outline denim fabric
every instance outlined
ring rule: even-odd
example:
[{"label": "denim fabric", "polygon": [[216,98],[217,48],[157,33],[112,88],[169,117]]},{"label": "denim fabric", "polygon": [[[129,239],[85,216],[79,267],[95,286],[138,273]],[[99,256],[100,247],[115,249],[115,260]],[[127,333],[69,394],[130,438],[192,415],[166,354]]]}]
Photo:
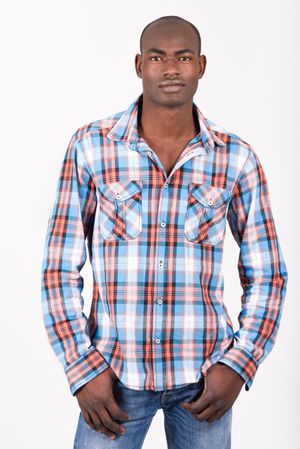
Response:
[{"label": "denim fabric", "polygon": [[128,389],[120,380],[115,381],[113,389],[115,398],[119,406],[131,417],[126,421],[120,421],[127,432],[123,435],[117,434],[114,441],[104,434],[91,429],[85,421],[81,411],[80,411],[73,449],[138,449],[142,448],[144,440],[153,418],[158,409],[162,409],[164,414],[164,425],[168,449],[231,449],[231,435],[232,407],[220,418],[210,423],[206,421],[200,421],[194,417],[179,404],[183,402],[192,402],[201,396],[205,382],[201,378],[199,381],[182,387],[163,391],[141,390]]}]

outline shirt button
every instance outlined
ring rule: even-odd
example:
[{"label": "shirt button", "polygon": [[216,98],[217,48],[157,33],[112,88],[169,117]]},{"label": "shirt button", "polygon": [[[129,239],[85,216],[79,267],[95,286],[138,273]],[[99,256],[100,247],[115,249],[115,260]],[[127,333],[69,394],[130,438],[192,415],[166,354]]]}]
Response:
[{"label": "shirt button", "polygon": [[166,226],[166,223],[165,222],[161,222],[161,226],[164,227]]},{"label": "shirt button", "polygon": [[163,302],[163,300],[162,299],[158,299],[157,303],[158,301],[158,304],[162,304]]},{"label": "shirt button", "polygon": [[209,205],[212,205],[213,204],[213,200],[211,198],[208,202]]},{"label": "shirt button", "polygon": [[165,181],[164,188],[168,188],[168,186],[169,186],[167,182],[166,183]]},{"label": "shirt button", "polygon": [[160,344],[160,338],[156,338],[156,340],[155,340],[157,344]]},{"label": "shirt button", "polygon": [[116,196],[117,199],[120,199],[121,197],[120,193],[119,195],[118,193]]},{"label": "shirt button", "polygon": [[147,151],[147,153],[150,157],[151,155],[151,151],[149,151],[151,150]]}]

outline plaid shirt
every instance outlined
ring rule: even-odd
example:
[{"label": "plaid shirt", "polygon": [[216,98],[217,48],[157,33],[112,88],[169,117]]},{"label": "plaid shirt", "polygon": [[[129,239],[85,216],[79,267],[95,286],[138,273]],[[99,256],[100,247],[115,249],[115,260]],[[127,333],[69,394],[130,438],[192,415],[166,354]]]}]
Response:
[{"label": "plaid shirt", "polygon": [[[42,302],[43,318],[49,341],[65,372],[72,394],[110,366],[127,387],[139,390],[159,390],[175,388],[198,381],[214,363],[223,362],[234,370],[245,380],[245,390],[249,390],[258,367],[272,349],[278,331],[288,277],[275,228],[265,173],[253,148],[239,137],[208,120],[193,102],[193,111],[200,124],[200,132],[188,142],[168,176],[157,155],[137,133],[140,94],[127,110],[80,127],[72,136],[64,158],[58,182],[56,197],[48,223],[42,269]],[[238,271],[243,292],[239,317],[239,328],[235,333],[223,299],[222,253],[227,221],[239,249]],[[83,312],[83,279],[79,272],[87,259],[86,242],[93,273],[93,294],[89,318]]]}]

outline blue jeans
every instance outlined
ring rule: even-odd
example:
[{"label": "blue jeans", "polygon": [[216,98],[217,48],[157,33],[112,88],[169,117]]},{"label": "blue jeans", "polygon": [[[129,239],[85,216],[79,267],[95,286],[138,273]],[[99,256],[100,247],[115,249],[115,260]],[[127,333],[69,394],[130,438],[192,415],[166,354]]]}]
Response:
[{"label": "blue jeans", "polygon": [[200,421],[194,417],[179,404],[183,402],[190,402],[200,397],[204,387],[204,381],[202,377],[198,382],[192,383],[183,387],[163,391],[137,390],[128,388],[118,379],[114,382],[113,390],[115,399],[118,404],[128,415],[129,419],[121,422],[125,429],[125,435],[116,434],[116,438],[113,440],[104,434],[91,429],[85,421],[80,411],[73,449],[138,449],[142,448],[145,437],[157,410],[162,408],[164,415],[164,425],[168,449],[231,449],[231,433],[232,407],[220,418],[210,423],[206,421]]}]

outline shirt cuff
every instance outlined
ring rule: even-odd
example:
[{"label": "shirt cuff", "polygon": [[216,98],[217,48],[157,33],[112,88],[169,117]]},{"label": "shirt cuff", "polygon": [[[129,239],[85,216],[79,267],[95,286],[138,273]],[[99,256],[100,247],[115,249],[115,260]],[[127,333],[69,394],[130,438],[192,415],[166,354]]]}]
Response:
[{"label": "shirt cuff", "polygon": [[72,395],[75,396],[76,391],[82,386],[90,381],[110,366],[105,359],[96,348],[92,347],[82,356],[80,357],[70,365],[69,365],[65,371]]},{"label": "shirt cuff", "polygon": [[236,345],[225,353],[218,361],[227,365],[238,373],[245,381],[245,390],[248,392],[253,382],[254,377],[258,368],[258,365],[255,359],[243,348]]}]

